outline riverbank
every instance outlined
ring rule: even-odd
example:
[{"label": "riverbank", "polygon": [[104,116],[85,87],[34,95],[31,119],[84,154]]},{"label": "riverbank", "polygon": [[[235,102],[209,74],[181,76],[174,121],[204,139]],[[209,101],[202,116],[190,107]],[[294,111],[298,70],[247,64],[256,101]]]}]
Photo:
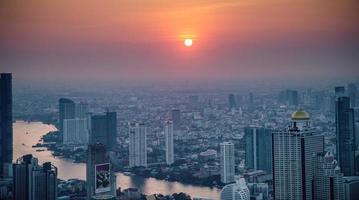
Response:
[{"label": "riverbank", "polygon": [[[161,164],[151,165],[151,167],[143,168],[145,167],[130,168],[126,166],[119,164],[114,164],[113,168],[116,172],[132,174],[144,178],[154,178],[160,180],[179,182],[185,184],[190,184],[196,186],[201,186],[220,189],[224,186],[221,184],[219,175],[214,175],[203,178],[199,178],[194,176],[192,171],[188,169],[183,169],[181,166],[181,162],[175,162],[173,165],[169,166],[165,164]],[[57,157],[64,158],[71,160],[76,163],[86,163],[87,157],[86,150],[86,146],[72,145],[62,145],[61,142],[60,133],[57,131],[52,131],[42,136],[43,144],[39,143],[37,147],[45,147],[52,152],[52,155]]]},{"label": "riverbank", "polygon": [[[32,148],[32,145],[36,145],[42,137],[42,136],[50,132],[57,131],[56,127],[39,122],[28,122],[18,121],[14,123],[14,141],[14,160],[26,154],[32,154],[39,159],[39,163],[47,162],[48,161],[54,164],[58,169],[58,177],[63,180],[74,179],[86,180],[86,165],[83,163],[74,163],[73,160],[62,157],[54,157],[51,151],[49,151],[45,148],[40,148],[46,150],[42,151],[36,151],[36,148]],[[117,186],[123,188],[138,188],[141,193],[146,194],[162,194],[166,195],[183,192],[193,197],[204,197],[212,199],[218,199],[219,197],[220,190],[215,188],[196,186],[189,184],[184,184],[179,182],[175,182],[155,179],[156,178],[145,178],[137,176],[128,176],[122,173],[116,173],[117,179]]]}]

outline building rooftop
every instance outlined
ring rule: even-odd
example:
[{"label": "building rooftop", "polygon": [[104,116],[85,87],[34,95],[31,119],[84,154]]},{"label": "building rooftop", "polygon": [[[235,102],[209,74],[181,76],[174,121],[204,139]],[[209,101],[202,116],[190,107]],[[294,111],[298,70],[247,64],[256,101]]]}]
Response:
[{"label": "building rooftop", "polygon": [[293,113],[292,114],[291,116],[292,120],[309,120],[310,116],[308,112],[307,112],[302,109],[300,109],[298,110]]}]

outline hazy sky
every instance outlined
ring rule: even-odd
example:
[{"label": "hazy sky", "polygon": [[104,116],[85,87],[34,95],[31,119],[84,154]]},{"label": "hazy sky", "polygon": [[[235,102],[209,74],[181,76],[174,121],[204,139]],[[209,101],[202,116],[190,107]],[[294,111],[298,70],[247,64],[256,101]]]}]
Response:
[{"label": "hazy sky", "polygon": [[[216,78],[246,79],[296,77],[304,76],[309,78],[350,77],[359,77],[359,0],[199,0],[97,0],[0,0],[0,71],[11,71],[18,80],[36,80],[41,79],[72,80],[175,79],[203,79]],[[194,40],[192,47],[185,47],[182,42],[186,37]]]}]

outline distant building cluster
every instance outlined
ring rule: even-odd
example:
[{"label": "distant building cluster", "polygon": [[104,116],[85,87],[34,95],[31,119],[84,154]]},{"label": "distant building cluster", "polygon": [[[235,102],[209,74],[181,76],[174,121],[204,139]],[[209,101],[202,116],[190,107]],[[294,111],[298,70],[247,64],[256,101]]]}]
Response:
[{"label": "distant building cluster", "polygon": [[77,199],[117,199],[121,200],[144,199],[154,200],[183,199],[207,199],[198,197],[192,198],[183,193],[168,195],[143,195],[139,188],[117,189],[115,170],[122,170],[130,176],[137,174],[169,181],[177,181],[190,184],[213,186],[221,189],[218,199],[229,200],[353,200],[359,197],[359,126],[358,91],[355,84],[350,84],[346,87],[340,86],[330,90],[316,91],[309,89],[304,91],[289,89],[279,91],[279,95],[273,98],[273,94],[248,92],[245,96],[225,91],[217,95],[211,90],[204,99],[193,92],[184,97],[170,99],[159,97],[162,93],[133,97],[133,90],[129,94],[130,98],[124,98],[125,104],[113,103],[113,108],[102,112],[98,102],[85,103],[81,101],[77,102],[69,98],[59,98],[58,103],[58,132],[54,134],[62,142],[52,145],[61,150],[66,149],[71,153],[80,148],[84,149],[86,165],[86,182],[79,180],[58,180],[58,167],[49,162],[40,163],[33,155],[25,154],[13,162],[12,74],[0,74],[0,199],[33,200]]}]

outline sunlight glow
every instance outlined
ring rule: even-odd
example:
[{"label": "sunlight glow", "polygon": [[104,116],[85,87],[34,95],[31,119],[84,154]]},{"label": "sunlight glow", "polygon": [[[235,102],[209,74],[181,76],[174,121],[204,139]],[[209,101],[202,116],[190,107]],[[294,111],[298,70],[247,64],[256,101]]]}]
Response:
[{"label": "sunlight glow", "polygon": [[193,42],[192,39],[185,39],[184,41],[184,45],[188,47],[192,46]]}]

